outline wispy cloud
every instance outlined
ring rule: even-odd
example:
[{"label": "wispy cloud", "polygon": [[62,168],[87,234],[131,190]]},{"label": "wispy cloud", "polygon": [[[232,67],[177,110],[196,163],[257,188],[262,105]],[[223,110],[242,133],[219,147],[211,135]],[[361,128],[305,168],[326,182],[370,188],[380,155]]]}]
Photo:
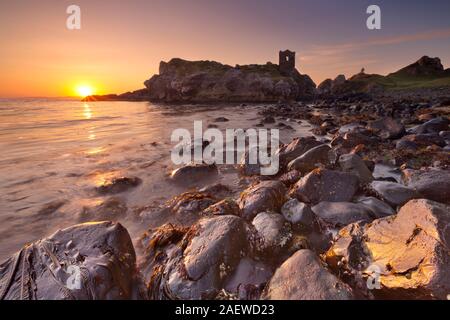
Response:
[{"label": "wispy cloud", "polygon": [[314,59],[332,56],[342,55],[353,51],[376,46],[382,46],[421,41],[444,38],[450,38],[450,28],[434,30],[412,34],[388,37],[372,39],[367,41],[356,42],[331,45],[315,45],[304,51],[303,54],[299,59],[302,61],[308,61]]}]

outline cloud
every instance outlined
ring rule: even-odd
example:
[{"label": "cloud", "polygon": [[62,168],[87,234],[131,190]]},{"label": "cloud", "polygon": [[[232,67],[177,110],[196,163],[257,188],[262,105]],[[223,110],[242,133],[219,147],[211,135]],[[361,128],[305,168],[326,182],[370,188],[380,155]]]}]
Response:
[{"label": "cloud", "polygon": [[328,45],[319,45],[311,46],[310,49],[305,50],[303,55],[299,59],[304,62],[307,62],[319,58],[342,55],[353,51],[365,48],[377,46],[383,46],[403,43],[445,38],[450,37],[450,28],[444,29],[433,30],[412,34],[388,37],[382,38],[378,38],[366,41]]}]

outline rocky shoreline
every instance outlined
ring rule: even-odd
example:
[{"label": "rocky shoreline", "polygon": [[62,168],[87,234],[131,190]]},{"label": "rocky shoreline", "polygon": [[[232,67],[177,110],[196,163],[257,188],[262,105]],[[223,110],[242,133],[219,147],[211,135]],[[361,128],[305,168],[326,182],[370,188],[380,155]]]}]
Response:
[{"label": "rocky shoreline", "polygon": [[[281,146],[279,150],[281,169],[277,176],[270,177],[255,175],[256,170],[243,159],[236,169],[240,171],[242,192],[237,196],[226,186],[205,184],[204,188],[190,190],[173,198],[153,213],[171,216],[174,222],[147,229],[135,248],[126,229],[116,222],[93,222],[68,228],[27,246],[0,265],[0,299],[339,299],[447,299],[450,291],[450,168],[450,105],[448,99],[439,97],[419,100],[402,98],[374,101],[358,95],[324,100],[313,105],[301,103],[282,103],[269,107],[262,107],[259,113],[260,123],[284,120],[313,123],[316,137],[299,137]],[[205,179],[218,173],[213,166],[185,166],[171,175],[174,183],[188,179]],[[97,192],[112,194],[130,190],[142,182],[137,178],[121,178],[100,187]],[[81,269],[81,288],[75,290],[67,289],[70,265]],[[386,166],[387,170],[378,170],[379,166]]]}]

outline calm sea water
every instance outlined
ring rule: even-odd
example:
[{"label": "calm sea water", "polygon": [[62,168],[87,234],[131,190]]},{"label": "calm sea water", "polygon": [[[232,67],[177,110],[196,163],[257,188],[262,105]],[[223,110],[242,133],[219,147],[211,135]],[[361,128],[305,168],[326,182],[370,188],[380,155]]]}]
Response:
[{"label": "calm sea water", "polygon": [[[105,102],[85,103],[74,101],[39,99],[0,100],[0,261],[20,249],[23,245],[48,235],[59,229],[83,222],[81,214],[84,210],[98,206],[112,196],[99,196],[94,188],[114,177],[133,176],[141,178],[143,183],[135,189],[115,196],[126,205],[127,212],[118,220],[127,227],[135,240],[151,223],[136,216],[144,211],[161,204],[171,197],[188,189],[174,185],[168,180],[168,175],[175,167],[170,160],[170,151],[173,146],[169,138],[175,128],[185,128],[193,132],[193,120],[204,120],[204,129],[218,117],[226,117],[231,121],[217,124],[221,128],[252,128],[261,120],[257,113],[260,106],[164,106],[141,102]],[[290,122],[295,130],[281,131],[281,140],[285,142],[296,136],[309,135],[310,125]],[[232,186],[238,185],[238,175],[231,170],[225,170],[218,176],[217,181]],[[54,206],[57,210],[44,210]]]}]

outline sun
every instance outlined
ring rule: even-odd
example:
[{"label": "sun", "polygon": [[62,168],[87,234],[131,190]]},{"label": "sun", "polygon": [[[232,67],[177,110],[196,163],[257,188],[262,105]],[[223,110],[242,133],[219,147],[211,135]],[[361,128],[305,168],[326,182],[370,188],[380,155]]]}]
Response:
[{"label": "sun", "polygon": [[89,96],[93,94],[94,90],[91,86],[87,85],[80,85],[76,87],[76,91],[78,95],[84,98],[85,97]]}]

